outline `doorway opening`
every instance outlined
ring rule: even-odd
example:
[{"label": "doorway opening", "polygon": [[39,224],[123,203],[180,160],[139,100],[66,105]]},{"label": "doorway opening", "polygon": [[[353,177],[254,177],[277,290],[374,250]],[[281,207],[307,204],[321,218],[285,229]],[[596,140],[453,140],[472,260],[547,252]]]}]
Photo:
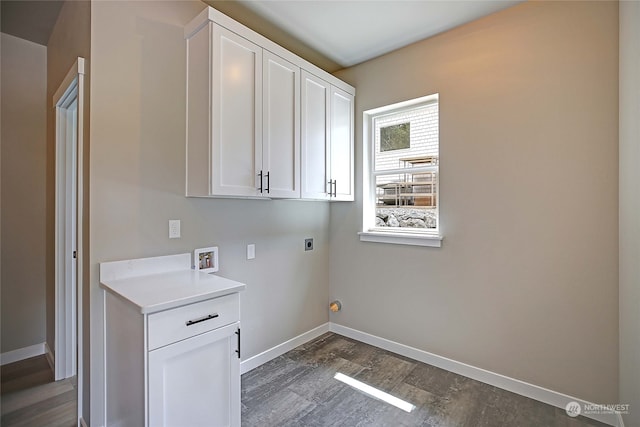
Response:
[{"label": "doorway opening", "polygon": [[78,394],[78,416],[82,415],[82,358],[77,355],[82,355],[82,252],[78,249],[82,241],[83,220],[82,215],[83,195],[83,120],[84,98],[84,74],[85,60],[79,57],[52,98],[55,111],[56,140],[55,195],[55,327],[54,350],[54,377],[56,381],[77,376]]}]

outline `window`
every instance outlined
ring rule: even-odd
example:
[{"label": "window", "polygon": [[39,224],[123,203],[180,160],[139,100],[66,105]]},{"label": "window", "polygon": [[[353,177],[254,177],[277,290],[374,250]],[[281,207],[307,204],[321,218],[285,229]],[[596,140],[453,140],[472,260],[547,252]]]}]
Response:
[{"label": "window", "polygon": [[439,246],[442,239],[439,233],[439,140],[438,95],[436,94],[371,110],[364,112],[363,152],[364,164],[363,230],[360,234],[360,240],[427,246]]}]

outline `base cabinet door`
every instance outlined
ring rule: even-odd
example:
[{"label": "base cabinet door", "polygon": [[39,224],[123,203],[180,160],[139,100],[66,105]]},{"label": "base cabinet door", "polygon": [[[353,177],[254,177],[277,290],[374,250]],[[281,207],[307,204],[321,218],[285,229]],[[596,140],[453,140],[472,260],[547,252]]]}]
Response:
[{"label": "base cabinet door", "polygon": [[148,361],[148,390],[149,402],[148,425],[155,427],[199,427],[235,427],[240,426],[240,365],[238,355],[238,322],[149,352]]}]

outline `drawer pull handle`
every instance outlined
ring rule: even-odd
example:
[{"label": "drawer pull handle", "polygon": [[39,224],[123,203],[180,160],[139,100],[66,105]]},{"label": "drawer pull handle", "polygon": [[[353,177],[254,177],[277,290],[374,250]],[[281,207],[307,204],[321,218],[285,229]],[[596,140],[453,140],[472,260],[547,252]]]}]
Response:
[{"label": "drawer pull handle", "polygon": [[201,318],[196,319],[187,321],[186,324],[186,326],[190,326],[198,323],[217,318],[220,316],[216,313],[217,314],[210,314]]}]

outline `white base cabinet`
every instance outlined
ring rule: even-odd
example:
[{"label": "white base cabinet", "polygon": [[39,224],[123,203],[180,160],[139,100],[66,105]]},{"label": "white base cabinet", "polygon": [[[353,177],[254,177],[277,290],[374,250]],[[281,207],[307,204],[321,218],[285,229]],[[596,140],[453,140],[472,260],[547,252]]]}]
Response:
[{"label": "white base cabinet", "polygon": [[105,290],[105,426],[189,427],[240,427],[240,345],[239,294],[235,293],[147,314],[130,302]]}]

